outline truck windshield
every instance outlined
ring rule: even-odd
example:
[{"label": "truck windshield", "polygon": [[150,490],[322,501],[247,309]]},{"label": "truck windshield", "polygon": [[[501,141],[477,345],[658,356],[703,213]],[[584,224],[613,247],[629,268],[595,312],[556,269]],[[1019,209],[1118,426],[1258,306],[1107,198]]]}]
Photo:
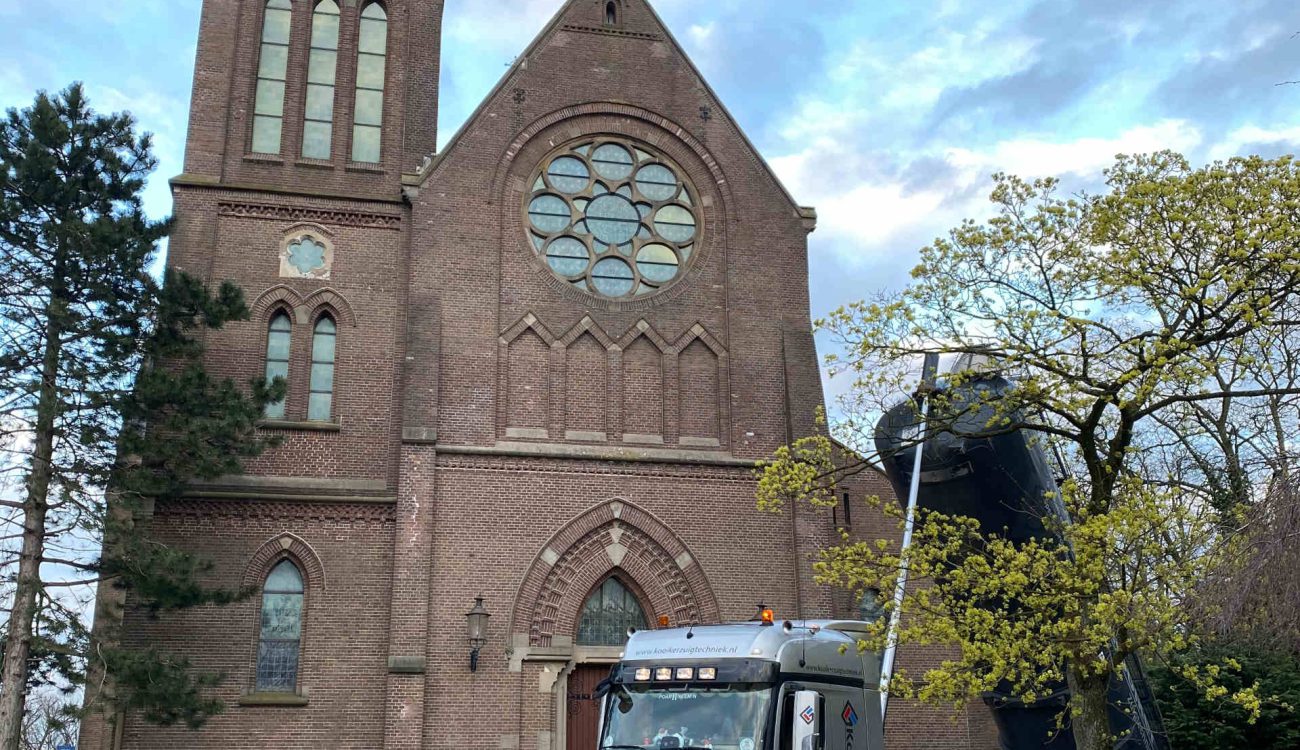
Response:
[{"label": "truck windshield", "polygon": [[601,748],[713,748],[717,750],[767,750],[764,739],[772,688],[765,685],[719,685],[712,689],[668,690],[636,686],[618,686],[609,695]]}]

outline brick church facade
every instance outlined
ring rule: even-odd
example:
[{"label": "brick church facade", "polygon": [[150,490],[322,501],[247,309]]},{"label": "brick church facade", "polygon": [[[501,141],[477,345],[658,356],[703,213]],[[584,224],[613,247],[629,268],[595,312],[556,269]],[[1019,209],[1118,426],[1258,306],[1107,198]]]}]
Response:
[{"label": "brick church facade", "polygon": [[[228,707],[199,731],[152,726],[136,716],[92,717],[83,728],[81,750],[381,750],[594,748],[591,682],[620,655],[609,624],[747,620],[762,601],[786,616],[847,616],[857,611],[847,594],[815,585],[809,560],[845,523],[865,538],[898,534],[861,501],[888,488],[879,477],[856,478],[845,489],[855,520],[802,508],[776,516],[755,511],[753,463],[812,429],[823,398],[809,315],[807,240],[816,218],[785,191],[645,0],[569,0],[445,149],[435,155],[443,0],[204,0],[185,172],[173,180],[176,222],[168,262],[205,278],[242,284],[254,310],[251,321],[209,334],[211,370],[239,380],[285,375],[290,390],[263,425],[283,441],[237,476],[195,488],[186,500],[157,505],[149,527],[159,541],[199,551],[216,563],[213,583],[262,590],[242,603],[150,618],[127,608],[123,638],[186,657],[198,669],[225,675],[215,693]],[[990,748],[980,711],[957,719],[902,705],[890,715],[890,748]],[[465,615],[480,595],[492,615],[476,672],[470,670]]]}]

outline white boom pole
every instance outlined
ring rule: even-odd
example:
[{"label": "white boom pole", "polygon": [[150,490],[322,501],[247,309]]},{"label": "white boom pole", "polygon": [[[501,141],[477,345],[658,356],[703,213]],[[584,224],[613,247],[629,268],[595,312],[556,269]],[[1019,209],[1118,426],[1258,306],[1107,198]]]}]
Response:
[{"label": "white boom pole", "polygon": [[[918,434],[910,486],[905,525],[900,555],[901,562],[899,579],[894,594],[894,605],[890,618],[886,647],[883,657],[880,676],[882,685],[886,686],[893,673],[897,652],[898,631],[900,624],[900,612],[905,596],[909,573],[909,564],[907,554],[912,542],[920,485],[923,451],[928,429],[927,425],[931,402],[928,392],[934,385],[937,375],[939,360],[938,354],[926,354],[919,393],[922,400],[920,430]],[[887,714],[889,695],[888,691],[881,691],[881,705],[882,723]]]}]

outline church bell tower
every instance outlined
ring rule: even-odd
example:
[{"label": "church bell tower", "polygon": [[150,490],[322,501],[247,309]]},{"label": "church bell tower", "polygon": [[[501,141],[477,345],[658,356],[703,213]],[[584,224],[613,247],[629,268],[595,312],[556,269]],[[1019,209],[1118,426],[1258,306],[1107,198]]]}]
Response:
[{"label": "church bell tower", "polygon": [[442,0],[204,0],[183,182],[189,181],[275,188],[284,191],[364,197],[390,197],[398,192],[401,174],[415,172],[436,144]]}]

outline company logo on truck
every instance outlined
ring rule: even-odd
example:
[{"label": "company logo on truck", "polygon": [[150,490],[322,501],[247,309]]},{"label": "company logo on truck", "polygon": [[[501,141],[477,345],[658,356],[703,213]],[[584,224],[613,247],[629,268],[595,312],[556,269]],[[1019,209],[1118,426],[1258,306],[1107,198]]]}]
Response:
[{"label": "company logo on truck", "polygon": [[804,722],[811,725],[814,721],[816,715],[813,707],[809,706],[802,711],[800,715]]},{"label": "company logo on truck", "polygon": [[845,708],[842,713],[842,718],[845,724],[850,728],[855,727],[859,720],[858,715],[850,702],[846,702]]},{"label": "company logo on truck", "polygon": [[851,750],[854,746],[855,734],[854,729],[859,720],[858,714],[850,701],[846,701],[844,709],[841,716],[846,726],[845,744],[846,750]]}]

